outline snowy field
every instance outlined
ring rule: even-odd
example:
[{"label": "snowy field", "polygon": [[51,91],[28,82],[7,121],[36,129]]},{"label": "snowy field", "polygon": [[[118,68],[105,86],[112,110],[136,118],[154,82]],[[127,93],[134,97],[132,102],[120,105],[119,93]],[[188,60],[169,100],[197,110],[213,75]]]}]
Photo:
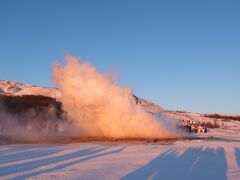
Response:
[{"label": "snowy field", "polygon": [[219,129],[211,132],[206,136],[214,135],[220,139],[206,139],[187,141],[164,142],[160,143],[132,142],[95,142],[68,144],[22,144],[0,145],[0,179],[107,179],[111,180],[116,179],[182,179],[186,180],[201,179],[225,180],[226,179],[236,180],[240,179],[240,135],[239,131],[227,131]]},{"label": "snowy field", "polygon": [[[173,180],[177,179],[190,180],[228,180],[240,180],[240,122],[228,120],[224,125],[216,129],[212,129],[206,134],[202,133],[193,135],[199,139],[185,140],[159,142],[155,143],[131,141],[121,142],[88,142],[57,144],[10,144],[0,145],[0,179],[102,179],[107,180],[122,179],[126,180],[131,179],[140,179]],[[171,114],[177,119],[204,121],[206,122],[214,120],[208,118],[204,118],[197,114],[184,114]],[[218,124],[222,124],[221,120]]]}]

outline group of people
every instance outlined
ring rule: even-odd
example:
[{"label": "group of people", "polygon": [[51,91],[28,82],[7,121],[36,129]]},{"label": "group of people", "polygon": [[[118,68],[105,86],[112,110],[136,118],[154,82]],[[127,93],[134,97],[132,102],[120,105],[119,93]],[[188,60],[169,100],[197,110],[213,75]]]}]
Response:
[{"label": "group of people", "polygon": [[203,125],[199,122],[201,121],[195,122],[197,121],[193,121],[187,120],[188,121],[182,120],[180,118],[178,125],[179,123],[179,126],[185,129],[190,133],[207,133],[208,131],[208,130],[207,126],[203,124]]}]

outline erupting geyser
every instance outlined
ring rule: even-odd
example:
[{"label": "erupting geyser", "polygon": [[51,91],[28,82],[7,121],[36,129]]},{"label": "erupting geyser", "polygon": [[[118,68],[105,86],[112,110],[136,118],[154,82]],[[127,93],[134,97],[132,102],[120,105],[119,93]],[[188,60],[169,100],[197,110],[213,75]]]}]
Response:
[{"label": "erupting geyser", "polygon": [[120,138],[166,138],[175,136],[175,133],[173,133],[160,121],[156,119],[149,114],[138,105],[135,102],[132,95],[131,89],[126,87],[121,87],[115,84],[115,83],[109,75],[98,72],[96,68],[88,62],[81,59],[78,59],[72,56],[66,56],[66,65],[63,66],[57,62],[53,66],[53,81],[60,89],[62,96],[63,109],[67,112],[69,118],[73,123],[69,131],[75,135],[83,137],[97,137]]}]

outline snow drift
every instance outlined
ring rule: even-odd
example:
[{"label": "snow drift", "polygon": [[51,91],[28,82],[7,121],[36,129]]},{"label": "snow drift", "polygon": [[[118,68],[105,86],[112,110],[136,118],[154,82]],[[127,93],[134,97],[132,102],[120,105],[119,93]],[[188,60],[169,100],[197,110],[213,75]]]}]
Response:
[{"label": "snow drift", "polygon": [[122,138],[163,138],[174,137],[177,135],[176,130],[170,128],[164,124],[164,121],[158,120],[142,109],[143,108],[135,103],[131,89],[127,87],[122,87],[117,85],[109,74],[100,73],[93,65],[88,62],[81,59],[78,59],[72,56],[66,56],[66,64],[63,66],[57,62],[53,64],[53,82],[59,87],[61,94],[61,100],[63,104],[63,109],[68,113],[68,118],[73,122],[68,131],[73,135],[84,137],[99,137]]}]

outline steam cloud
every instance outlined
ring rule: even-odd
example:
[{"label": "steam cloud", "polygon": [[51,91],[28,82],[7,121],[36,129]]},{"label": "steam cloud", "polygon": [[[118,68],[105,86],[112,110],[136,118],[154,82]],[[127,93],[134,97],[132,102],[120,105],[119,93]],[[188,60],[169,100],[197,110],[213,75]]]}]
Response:
[{"label": "steam cloud", "polygon": [[53,81],[60,89],[62,96],[63,109],[67,112],[68,118],[73,122],[72,127],[69,131],[79,136],[90,137],[100,137],[123,138],[166,138],[175,136],[176,134],[166,127],[163,122],[156,119],[136,104],[133,98],[131,89],[127,87],[121,87],[116,84],[109,75],[98,72],[96,68],[88,62],[81,59],[78,59],[72,56],[66,56],[66,64],[63,66],[58,62],[53,65]]}]

